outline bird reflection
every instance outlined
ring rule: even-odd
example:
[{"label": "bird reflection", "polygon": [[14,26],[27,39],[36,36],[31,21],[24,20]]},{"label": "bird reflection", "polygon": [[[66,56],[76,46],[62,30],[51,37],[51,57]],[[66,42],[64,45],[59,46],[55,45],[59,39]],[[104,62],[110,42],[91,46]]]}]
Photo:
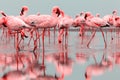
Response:
[{"label": "bird reflection", "polygon": [[95,62],[94,64],[91,64],[87,66],[85,74],[85,79],[87,80],[91,80],[92,76],[97,76],[101,75],[105,73],[107,69],[112,68],[110,67],[114,65],[112,63],[109,59],[105,58],[105,56],[103,53],[102,59],[100,63],[97,63],[95,55],[93,55]]}]

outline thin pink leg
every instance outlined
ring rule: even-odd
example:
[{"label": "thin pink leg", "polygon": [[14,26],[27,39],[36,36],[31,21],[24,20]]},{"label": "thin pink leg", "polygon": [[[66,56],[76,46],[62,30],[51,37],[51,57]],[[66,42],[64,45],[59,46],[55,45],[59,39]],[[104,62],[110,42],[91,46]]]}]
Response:
[{"label": "thin pink leg", "polygon": [[60,31],[58,35],[58,43],[61,43],[62,42],[63,32],[64,34],[64,29],[60,29]]},{"label": "thin pink leg", "polygon": [[85,26],[81,25],[79,34],[81,38],[82,39],[81,44],[83,44],[84,32],[84,27]]},{"label": "thin pink leg", "polygon": [[[49,43],[50,45],[50,29],[49,27],[48,31]],[[55,43],[55,42],[54,41],[54,43]]]},{"label": "thin pink leg", "polygon": [[100,29],[100,30],[102,34],[103,40],[104,40],[105,48],[107,48],[107,46],[104,34],[101,28]]},{"label": "thin pink leg", "polygon": [[88,43],[87,42],[87,46],[89,49],[89,45],[94,37],[95,36],[96,30],[92,33],[92,35]]},{"label": "thin pink leg", "polygon": [[55,41],[56,31],[56,27],[54,27],[54,43],[55,45]]},{"label": "thin pink leg", "polygon": [[44,43],[44,39],[45,29],[43,30],[42,39],[42,65],[44,65],[44,50],[45,52]]}]

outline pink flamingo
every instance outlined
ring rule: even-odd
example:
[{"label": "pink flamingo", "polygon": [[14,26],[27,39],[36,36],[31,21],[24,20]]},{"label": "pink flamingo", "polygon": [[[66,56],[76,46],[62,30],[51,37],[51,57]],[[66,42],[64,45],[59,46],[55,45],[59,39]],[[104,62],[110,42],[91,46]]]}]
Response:
[{"label": "pink flamingo", "polygon": [[[41,13],[38,13],[34,15],[28,15],[27,17],[27,13],[29,9],[27,6],[22,6],[21,13],[20,11],[20,16],[16,16],[18,17],[23,20],[23,21],[29,25],[33,24],[29,21],[35,21],[36,19],[40,14]],[[31,26],[30,37],[30,41],[29,39],[28,44],[29,46],[32,38],[34,42],[35,45],[36,43],[36,42],[33,35],[34,34],[34,30],[37,38],[39,36],[38,32],[35,31],[37,30],[33,29],[35,28]],[[39,40],[39,47],[40,45],[40,38]]]},{"label": "pink flamingo", "polygon": [[[115,10],[111,13],[113,14],[106,15],[103,17],[103,21],[104,20],[112,26],[116,26],[115,25],[114,21],[116,20],[114,20],[117,15],[118,15],[117,10]],[[111,29],[111,40],[113,40],[112,31]]]},{"label": "pink flamingo", "polygon": [[[28,37],[24,34],[23,29],[26,28],[30,28],[29,25],[28,25],[22,20],[21,19],[14,16],[9,16],[5,15],[5,14],[2,10],[1,13],[4,17],[2,18],[4,22],[3,23],[4,27],[7,27],[10,33],[16,34],[17,35],[16,38],[16,46],[17,58],[18,56],[18,51],[20,50],[19,45],[18,38],[19,40],[19,35],[18,35],[20,32],[23,37]],[[18,64],[18,57],[17,59],[17,66]],[[18,69],[18,66],[17,67]]]},{"label": "pink flamingo", "polygon": [[64,28],[65,30],[65,40],[66,42],[66,38],[68,34],[68,30],[70,26],[71,27],[73,24],[73,20],[70,16],[63,14],[65,13],[61,10],[60,12],[61,16],[59,18],[58,25],[60,30],[58,36],[58,42],[61,43],[62,42],[62,38],[64,33]]},{"label": "pink flamingo", "polygon": [[106,15],[102,18],[111,25],[113,25],[113,19],[116,15],[117,17],[117,10],[115,10],[111,13],[113,14],[107,15]]},{"label": "pink flamingo", "polygon": [[80,27],[79,35],[82,36],[84,31],[85,21],[84,14],[85,16],[84,12],[81,12],[79,16],[76,16],[75,20],[74,18],[73,26],[78,27]]},{"label": "pink flamingo", "polygon": [[82,40],[81,43],[83,43],[84,32],[85,24],[85,18],[84,17],[85,13],[83,12],[81,12],[78,17],[77,15],[75,19],[74,18],[73,26],[76,27],[80,27],[79,36],[80,36]]},{"label": "pink flamingo", "polygon": [[[9,16],[5,15],[5,14],[2,10],[1,13],[4,17],[2,18],[4,22],[3,23],[4,27],[7,27],[10,32],[12,33],[16,33],[17,31],[17,39],[16,39],[18,43],[18,33],[21,33],[22,36],[27,37],[24,33],[23,30],[24,28],[28,28],[31,26],[28,25],[22,20],[14,16]],[[19,45],[17,42],[16,50],[19,50]],[[13,22],[14,22],[14,23],[13,24]]]},{"label": "pink flamingo", "polygon": [[[104,34],[101,28],[104,27],[108,27],[109,25],[107,22],[102,19],[98,17],[95,17],[91,16],[91,14],[86,13],[85,16],[86,21],[86,25],[90,26],[94,28],[99,28],[102,34],[103,39],[104,41],[105,47],[106,49],[107,45],[105,39]],[[92,35],[88,43],[87,42],[87,47],[89,47],[89,45],[94,37],[96,32],[96,30],[95,30]]]},{"label": "pink flamingo", "polygon": [[[58,19],[57,21],[57,19],[59,15],[60,12],[58,11],[60,11],[59,8],[60,7],[53,7],[52,11],[52,15],[40,15],[36,17],[38,18],[33,18],[35,17],[31,18],[32,20],[29,19],[28,23],[29,22],[28,24],[35,27],[35,29],[39,29],[39,28],[43,29],[42,36],[42,58],[43,56],[42,60],[42,64],[44,67],[44,37],[45,31],[47,28],[51,28],[56,27]],[[34,51],[35,51],[37,47],[36,46],[35,44]],[[37,40],[37,39],[40,37],[36,38],[36,42]],[[28,19],[27,16],[26,19]],[[28,15],[28,17],[29,17],[29,16]]]}]

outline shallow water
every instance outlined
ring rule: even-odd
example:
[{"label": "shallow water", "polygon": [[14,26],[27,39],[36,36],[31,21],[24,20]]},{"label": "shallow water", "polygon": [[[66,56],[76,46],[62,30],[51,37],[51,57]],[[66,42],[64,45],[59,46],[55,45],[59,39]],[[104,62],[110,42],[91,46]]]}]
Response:
[{"label": "shallow water", "polygon": [[[91,32],[86,32],[84,37],[83,39],[83,43],[82,43],[77,31],[70,31],[68,37],[68,43],[66,46],[63,41],[63,44],[58,44],[57,41],[57,35],[56,33],[55,43],[54,45],[54,41],[53,37],[54,37],[52,30],[51,32],[50,42],[49,44],[49,39],[47,35],[45,37],[45,60],[46,70],[46,74],[52,75],[56,75],[55,74],[59,76],[64,75],[64,80],[74,80],[72,79],[79,80],[85,80],[85,74],[87,67],[91,66],[93,64],[100,64],[105,60],[103,59],[108,60],[108,58],[111,62],[111,66],[107,67],[106,66],[101,69],[105,72],[102,72],[100,76],[99,74],[98,76],[91,75],[91,80],[108,80],[119,79],[120,70],[120,62],[116,63],[115,60],[119,59],[120,57],[114,58],[113,55],[115,55],[117,53],[119,54],[120,52],[119,47],[120,49],[119,42],[119,37],[117,37],[118,35],[114,32],[112,33],[113,39],[112,41],[111,38],[111,33],[109,32],[107,32],[107,38],[105,33],[105,35],[107,42],[107,49],[104,49],[104,42],[102,36],[103,35],[99,32],[97,32],[93,40],[90,45],[90,48],[87,48],[86,45],[88,41],[90,38]],[[16,54],[16,50],[15,50],[13,38],[9,43],[5,41],[5,37],[4,40],[1,40],[0,44],[0,51],[1,55],[4,54],[8,55],[9,54]],[[58,54],[68,54],[67,58],[68,62],[69,62],[70,59],[71,64],[66,65],[65,63],[63,64],[58,65],[58,60],[54,58],[56,57],[54,56],[55,54],[58,58],[59,57]],[[34,53],[31,52],[33,48],[33,41],[30,46],[29,48],[27,45],[27,43],[29,39],[28,37],[24,42],[24,50],[19,52],[30,55]],[[37,49],[37,53],[40,53],[39,62],[42,62],[42,45],[41,47]],[[0,76],[1,76],[6,72],[10,70],[11,69],[6,69],[3,73],[1,72]],[[99,73],[99,68],[97,69],[98,71],[98,73],[94,68],[90,68],[97,72],[95,72],[95,74]],[[92,70],[88,73],[92,74]],[[43,41],[41,40],[40,40],[41,42]],[[64,47],[67,46],[67,48]],[[69,59],[68,61],[68,57]],[[104,55],[104,58],[103,57]]]}]

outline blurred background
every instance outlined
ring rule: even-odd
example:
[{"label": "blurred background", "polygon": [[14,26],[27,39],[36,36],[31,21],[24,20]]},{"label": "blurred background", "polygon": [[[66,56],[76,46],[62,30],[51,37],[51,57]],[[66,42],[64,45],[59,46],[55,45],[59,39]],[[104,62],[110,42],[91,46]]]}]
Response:
[{"label": "blurred background", "polygon": [[118,12],[120,11],[119,2],[119,0],[0,0],[0,10],[2,10],[6,12],[7,14],[12,15],[19,15],[19,13],[21,9],[21,7],[25,5],[29,7],[29,13],[27,14],[37,14],[35,13],[40,12],[42,14],[50,14],[51,12],[52,7],[57,5],[58,6],[65,11],[65,13],[73,17],[77,14],[81,12],[82,11],[89,11],[93,13],[95,15],[96,13],[100,13],[101,16],[103,16],[107,14],[111,14],[111,13],[114,9],[118,10]]}]

